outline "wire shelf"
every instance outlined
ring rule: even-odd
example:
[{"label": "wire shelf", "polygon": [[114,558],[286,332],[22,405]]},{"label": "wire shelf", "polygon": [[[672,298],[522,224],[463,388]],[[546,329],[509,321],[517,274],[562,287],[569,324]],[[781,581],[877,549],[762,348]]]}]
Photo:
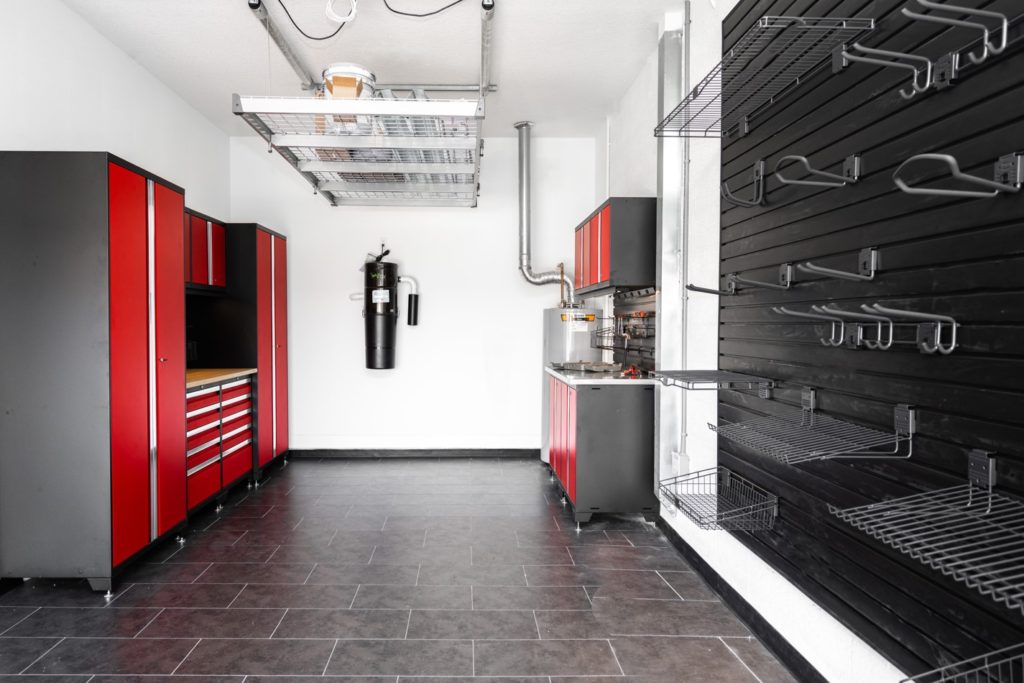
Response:
[{"label": "wire shelf", "polygon": [[655,129],[656,137],[720,137],[724,131],[728,134],[736,129],[745,134],[749,119],[807,78],[809,74],[823,63],[830,62],[832,50],[874,28],[874,20],[830,17],[812,18],[777,16],[764,16],[740,38],[735,45],[711,71]]},{"label": "wire shelf", "polygon": [[1024,683],[1024,643],[1022,643],[946,666],[902,680],[900,683]]},{"label": "wire shelf", "polygon": [[[809,389],[804,391],[803,409],[793,409],[782,415],[767,416],[747,421],[717,425],[709,423],[708,427],[724,438],[790,465],[840,457],[881,458],[910,458],[915,427],[914,411],[907,405],[899,405],[894,410],[894,431],[886,432],[843,421],[815,412],[815,393]],[[907,444],[906,452],[902,453],[903,443]]]},{"label": "wire shelf", "polygon": [[343,99],[267,97],[235,97],[233,109],[323,195],[336,205],[475,206],[478,189],[483,100],[433,100],[420,97]]},{"label": "wire shelf", "polygon": [[1009,608],[1024,612],[1024,502],[993,492],[995,464],[988,452],[974,451],[970,456],[970,483],[963,485],[924,493],[875,504],[846,509],[830,508],[832,514],[874,538]]},{"label": "wire shelf", "polygon": [[707,390],[730,389],[763,390],[774,388],[775,384],[774,380],[747,375],[740,373],[718,370],[657,370],[651,373],[655,378],[659,379],[667,386],[675,386],[688,390]]},{"label": "wire shelf", "polygon": [[755,531],[771,529],[777,516],[778,498],[760,487],[727,469],[720,466],[665,480],[660,482],[660,490],[664,498],[702,529]]}]

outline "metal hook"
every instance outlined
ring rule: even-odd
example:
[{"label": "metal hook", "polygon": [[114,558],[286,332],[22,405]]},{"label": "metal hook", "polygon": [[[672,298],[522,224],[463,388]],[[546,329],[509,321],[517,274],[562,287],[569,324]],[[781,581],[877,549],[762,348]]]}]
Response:
[{"label": "metal hook", "polygon": [[847,272],[815,265],[810,261],[797,265],[797,269],[802,272],[822,275],[839,279],[858,281],[872,281],[879,267],[879,255],[877,249],[873,248],[861,250],[859,258],[860,273]]},{"label": "metal hook", "polygon": [[734,196],[730,190],[726,181],[721,182],[721,195],[728,201],[739,206],[746,207],[754,207],[762,204],[764,199],[764,177],[765,161],[759,160],[753,164],[754,200],[745,200]]},{"label": "metal hook", "polygon": [[740,284],[751,287],[781,290],[789,290],[793,284],[794,278],[794,270],[792,264],[788,263],[780,264],[779,275],[779,284],[772,283],[748,279],[740,276],[734,273],[727,276],[727,280],[735,284]]},{"label": "metal hook", "polygon": [[[878,313],[894,317],[926,322],[934,325],[934,341],[919,331],[917,344],[921,351],[930,354],[938,352],[943,355],[949,355],[957,347],[957,330],[959,326],[955,319],[950,316],[889,308],[876,303],[869,307],[872,312]],[[942,341],[943,331],[943,324],[949,325],[951,329],[949,342],[945,344]]]},{"label": "metal hook", "polygon": [[[845,338],[845,321],[839,317],[798,311],[794,311],[783,306],[771,308],[774,313],[800,318],[827,321],[831,323],[831,330],[829,339],[820,338],[820,341],[823,345],[837,347],[843,345]],[[836,326],[838,322],[838,336]]]},{"label": "metal hook", "polygon": [[[775,178],[784,185],[796,185],[835,188],[855,183],[860,179],[860,155],[852,155],[844,161],[843,175],[818,170],[811,167],[807,156],[789,155],[779,159],[775,166]],[[806,173],[810,175],[828,179],[823,181],[787,179],[781,173],[780,168],[786,161],[794,161],[802,165]]]},{"label": "metal hook", "polygon": [[[891,348],[894,342],[894,330],[895,324],[892,319],[866,312],[852,312],[836,308],[833,303],[820,306],[812,306],[812,310],[822,313],[860,321],[864,321],[876,324],[876,336],[874,340],[862,338],[864,345],[871,350],[887,350]],[[883,341],[883,326],[888,326],[887,338]]]},{"label": "metal hook", "polygon": [[687,290],[702,293],[724,296],[732,296],[736,295],[736,283],[731,278],[727,278],[725,290],[700,287],[690,284],[685,285]]},{"label": "metal hook", "polygon": [[[933,64],[931,60],[922,56],[872,48],[866,48],[855,42],[850,48],[864,54],[853,54],[844,47],[840,47],[840,55],[844,61],[853,61],[887,67],[893,67],[911,71],[913,75],[912,90],[903,89],[899,91],[902,98],[908,100],[931,87],[933,82]],[[920,69],[914,66],[896,61],[889,61],[880,58],[914,61],[923,64],[925,81],[923,86],[919,83]]]},{"label": "metal hook", "polygon": [[966,56],[977,66],[989,58],[989,53],[999,55],[1005,50],[1008,38],[1008,19],[1006,15],[997,12],[939,3],[932,0],[916,0],[921,7],[934,10],[958,13],[970,16],[997,19],[1000,23],[1000,41],[998,46],[990,40],[990,32],[988,27],[980,23],[921,14],[913,12],[905,8],[900,11],[910,19],[929,21],[948,25],[965,27],[981,31],[983,43],[981,56],[977,56],[972,52]]},{"label": "metal hook", "polygon": [[[982,178],[962,172],[955,157],[950,155],[929,153],[914,155],[902,163],[893,174],[893,179],[897,187],[902,191],[909,194],[956,197],[983,198],[995,197],[1002,192],[1016,193],[1020,190],[1022,170],[1021,155],[1015,154],[1001,157],[997,165],[997,175],[1010,179],[1008,184]],[[984,187],[991,188],[991,191],[967,190],[956,190],[933,188],[915,188],[908,185],[900,176],[901,171],[911,163],[923,160],[942,161],[948,168],[952,178]]]}]

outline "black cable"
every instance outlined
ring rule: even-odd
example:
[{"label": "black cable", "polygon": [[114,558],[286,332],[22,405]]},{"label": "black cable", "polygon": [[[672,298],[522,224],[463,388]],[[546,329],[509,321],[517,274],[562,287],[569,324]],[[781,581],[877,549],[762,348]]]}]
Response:
[{"label": "black cable", "polygon": [[464,0],[455,0],[449,4],[430,12],[419,14],[396,10],[389,5],[388,0],[382,0],[387,9],[393,13],[404,16],[421,18],[436,15],[462,2]]},{"label": "black cable", "polygon": [[316,41],[322,41],[330,39],[336,36],[345,26],[347,22],[340,25],[337,30],[329,35],[321,37],[313,36],[306,33],[295,21],[283,1],[284,0],[277,0],[292,24],[305,38]]}]

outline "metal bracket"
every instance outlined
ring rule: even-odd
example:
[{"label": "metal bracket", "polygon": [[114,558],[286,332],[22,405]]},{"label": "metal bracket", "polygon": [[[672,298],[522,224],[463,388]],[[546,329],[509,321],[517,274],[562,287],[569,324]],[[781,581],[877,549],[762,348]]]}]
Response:
[{"label": "metal bracket", "polygon": [[806,412],[814,412],[817,408],[817,394],[815,389],[810,387],[804,387],[801,391],[801,408]]},{"label": "metal bracket", "polygon": [[[842,175],[823,171],[812,168],[806,156],[790,155],[782,157],[776,162],[774,174],[777,180],[784,185],[796,185],[834,188],[856,183],[860,177],[860,156],[855,154],[844,159]],[[826,180],[797,180],[784,177],[781,172],[781,166],[788,161],[793,161],[803,166],[805,172],[814,177],[824,178]]]},{"label": "metal bracket", "polygon": [[[897,319],[911,320],[917,322],[917,345],[920,351],[927,354],[938,353],[944,355],[950,355],[957,347],[957,333],[959,325],[954,318],[949,316],[888,308],[876,303],[871,306],[863,306],[865,311]],[[948,329],[948,333],[944,333],[944,327]]]},{"label": "metal bracket", "polygon": [[764,200],[764,183],[765,163],[762,159],[754,162],[753,169],[754,197],[751,201],[735,197],[730,190],[726,181],[721,182],[721,193],[723,198],[732,203],[738,206],[750,208],[761,205]]},{"label": "metal bracket", "polygon": [[744,285],[748,287],[783,290],[790,289],[795,280],[794,266],[790,263],[785,263],[780,265],[779,269],[778,284],[747,279],[734,273],[727,276],[728,281],[737,284]]},{"label": "metal bracket", "polygon": [[[877,66],[898,68],[912,72],[913,81],[911,89],[901,89],[899,93],[903,99],[912,99],[916,94],[927,91],[933,84],[933,62],[924,56],[865,47],[855,42],[848,48],[844,45],[837,47],[833,54],[833,72],[837,73],[842,70],[852,62],[860,62]],[[921,64],[922,68],[917,67],[908,62]],[[923,70],[924,82],[920,80]]]},{"label": "metal bracket", "polygon": [[[951,197],[974,198],[987,198],[994,197],[1002,193],[1018,193],[1024,181],[1024,165],[1021,154],[1016,153],[1002,156],[996,162],[993,181],[962,172],[956,158],[951,155],[930,153],[912,156],[901,164],[893,174],[893,180],[899,189],[908,194]],[[899,176],[908,164],[922,160],[938,161],[946,165],[952,178],[967,183],[986,188],[988,190],[959,190],[923,187],[912,187]]]},{"label": "metal bracket", "polygon": [[954,85],[959,76],[960,64],[959,53],[949,53],[936,60],[934,67],[934,84],[937,90],[942,90]]},{"label": "metal bracket", "polygon": [[802,272],[817,274],[839,279],[858,281],[870,281],[874,279],[876,273],[880,268],[880,258],[878,250],[872,247],[861,250],[858,257],[858,272],[854,273],[818,266],[809,261],[796,266]]},{"label": "metal bracket", "polygon": [[733,296],[737,294],[735,281],[730,278],[727,278],[725,290],[700,287],[690,284],[686,284],[686,289],[694,292],[710,294],[722,296]]},{"label": "metal bracket", "polygon": [[982,50],[980,56],[971,51],[967,56],[973,64],[980,65],[989,58],[990,54],[1001,54],[1006,47],[1008,35],[1008,17],[1002,13],[935,2],[931,0],[916,0],[922,8],[948,12],[976,17],[994,18],[1000,21],[1001,40],[998,46],[991,41],[989,28],[982,23],[945,17],[933,14],[927,15],[912,11],[906,8],[901,9],[901,13],[907,18],[950,26],[969,28],[981,32]]},{"label": "metal bracket", "polygon": [[894,418],[895,430],[897,437],[912,438],[916,431],[916,414],[914,409],[910,406],[906,404],[898,404],[894,409]]}]

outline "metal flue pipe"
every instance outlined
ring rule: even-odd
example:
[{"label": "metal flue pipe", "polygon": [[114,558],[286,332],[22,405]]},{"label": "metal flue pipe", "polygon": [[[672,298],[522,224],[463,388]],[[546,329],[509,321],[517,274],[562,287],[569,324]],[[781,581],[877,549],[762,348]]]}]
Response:
[{"label": "metal flue pipe", "polygon": [[481,13],[481,59],[479,93],[482,98],[489,92],[491,76],[491,49],[493,30],[493,19],[495,8],[495,0],[482,0]]},{"label": "metal flue pipe", "polygon": [[523,121],[514,124],[518,132],[519,186],[519,268],[525,279],[532,284],[537,285],[563,283],[568,294],[568,303],[573,306],[576,302],[573,281],[570,276],[555,270],[538,273],[533,272],[531,262],[531,205],[530,132],[533,122]]}]

